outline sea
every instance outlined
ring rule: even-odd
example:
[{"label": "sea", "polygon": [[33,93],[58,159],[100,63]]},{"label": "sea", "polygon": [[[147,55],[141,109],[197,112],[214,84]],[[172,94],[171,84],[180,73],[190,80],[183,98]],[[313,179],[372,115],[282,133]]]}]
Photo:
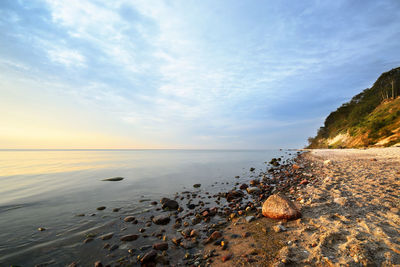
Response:
[{"label": "sea", "polygon": [[[152,211],[151,201],[159,202],[160,198],[178,196],[188,190],[194,190],[193,184],[201,184],[199,192],[215,193],[231,189],[235,183],[247,182],[261,172],[265,171],[271,167],[268,163],[274,157],[289,159],[297,153],[290,150],[0,150],[0,266],[34,266],[40,264],[50,266],[65,266],[74,261],[84,265],[104,256],[95,246],[81,243],[89,233],[104,233],[115,227],[115,222],[126,215],[138,216]],[[102,181],[113,177],[124,177],[121,181]],[[107,207],[102,212],[96,209],[101,206]],[[117,207],[120,212],[112,212]],[[252,173],[249,168],[256,168]],[[118,249],[128,249],[122,246]],[[46,229],[39,232],[39,228]]]}]

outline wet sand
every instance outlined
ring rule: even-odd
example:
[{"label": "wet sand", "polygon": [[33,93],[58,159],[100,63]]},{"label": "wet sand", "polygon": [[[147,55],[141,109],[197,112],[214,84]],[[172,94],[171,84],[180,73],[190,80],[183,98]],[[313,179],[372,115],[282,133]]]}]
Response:
[{"label": "wet sand", "polygon": [[[212,266],[319,266],[400,266],[400,148],[380,148],[363,150],[352,149],[344,150],[313,150],[298,157],[295,161],[299,168],[294,170],[287,166],[280,167],[286,175],[304,178],[308,181],[285,189],[284,193],[301,206],[302,218],[290,221],[280,221],[263,218],[248,223],[242,218],[234,220],[226,229],[226,236],[229,246],[223,250],[220,246],[209,245],[206,249],[206,253],[215,248],[215,257]],[[231,238],[232,233],[240,235],[247,232],[250,236],[246,238]],[[285,231],[278,232],[274,230],[278,224],[284,225]],[[223,259],[226,255],[231,257],[223,263]]]}]

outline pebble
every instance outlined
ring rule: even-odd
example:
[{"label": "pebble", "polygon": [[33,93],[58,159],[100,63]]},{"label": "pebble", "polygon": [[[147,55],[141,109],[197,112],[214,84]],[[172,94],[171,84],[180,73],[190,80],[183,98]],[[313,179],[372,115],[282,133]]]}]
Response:
[{"label": "pebble", "polygon": [[42,227],[40,227],[39,226],[38,231],[45,231],[46,229]]},{"label": "pebble", "polygon": [[114,234],[115,233],[109,233],[104,235],[103,235],[99,237],[100,239],[104,240],[108,240],[112,238]]},{"label": "pebble", "polygon": [[194,188],[198,188],[201,187],[201,184],[194,184],[193,186]]},{"label": "pebble", "polygon": [[128,242],[137,240],[140,237],[136,234],[129,234],[131,235],[126,235],[121,237],[120,240],[123,241]]},{"label": "pebble", "polygon": [[284,227],[285,226],[278,224],[280,225],[277,225],[273,227],[274,231],[278,233],[281,232],[288,230]]},{"label": "pebble", "polygon": [[130,222],[135,220],[135,217],[133,216],[128,216],[124,218],[125,223],[126,222]]},{"label": "pebble", "polygon": [[100,211],[102,210],[105,210],[107,208],[105,206],[101,206],[96,209]]},{"label": "pebble", "polygon": [[103,265],[100,261],[96,261],[94,264],[94,267],[103,267]]},{"label": "pebble", "polygon": [[140,259],[141,263],[147,263],[152,261],[156,258],[157,254],[158,253],[154,250],[152,250],[148,252]]},{"label": "pebble", "polygon": [[166,242],[161,242],[159,243],[153,244],[153,249],[160,250],[162,250],[163,251],[168,249],[168,243]]},{"label": "pebble", "polygon": [[156,216],[152,219],[153,223],[160,225],[165,225],[169,223],[170,221],[170,217],[165,215],[160,215]]},{"label": "pebble", "polygon": [[233,254],[227,254],[221,257],[222,262],[225,262],[231,259],[232,255]]},{"label": "pebble", "polygon": [[253,216],[246,216],[245,219],[248,223],[254,221],[255,219],[255,217]]}]

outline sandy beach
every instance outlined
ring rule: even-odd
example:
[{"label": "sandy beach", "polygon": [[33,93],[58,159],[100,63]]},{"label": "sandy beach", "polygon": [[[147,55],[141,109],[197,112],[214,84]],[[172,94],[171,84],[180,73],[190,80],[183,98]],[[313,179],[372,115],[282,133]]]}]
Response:
[{"label": "sandy beach", "polygon": [[216,257],[213,265],[234,266],[249,265],[253,266],[400,266],[400,148],[373,148],[364,150],[358,149],[334,150],[313,150],[298,157],[295,170],[281,169],[288,174],[297,177],[308,177],[306,182],[290,188],[284,193],[301,207],[302,218],[290,221],[261,218],[249,223],[242,218],[234,220],[226,229],[225,236],[229,246],[225,249],[213,246],[206,247],[206,253],[213,249],[221,257]]}]

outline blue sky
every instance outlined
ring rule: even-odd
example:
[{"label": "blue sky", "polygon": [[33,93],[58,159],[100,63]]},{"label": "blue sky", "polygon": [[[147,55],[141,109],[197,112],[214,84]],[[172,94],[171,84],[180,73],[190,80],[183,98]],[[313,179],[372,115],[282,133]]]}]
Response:
[{"label": "blue sky", "polygon": [[0,148],[264,148],[301,147],[305,145],[307,137],[314,135],[328,114],[360,91],[371,86],[380,74],[400,65],[400,0],[375,1],[311,1],[105,1],[95,0],[43,1],[1,0],[0,8]]}]

